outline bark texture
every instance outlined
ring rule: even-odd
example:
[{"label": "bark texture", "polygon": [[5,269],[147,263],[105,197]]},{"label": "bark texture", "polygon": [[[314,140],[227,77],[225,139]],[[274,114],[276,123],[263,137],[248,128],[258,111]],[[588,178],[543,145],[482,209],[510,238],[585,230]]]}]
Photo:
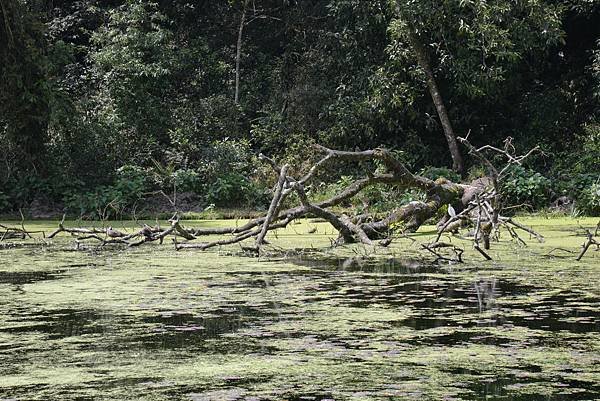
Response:
[{"label": "bark texture", "polygon": [[464,174],[464,164],[455,134],[442,96],[432,69],[428,52],[417,35],[417,34],[411,31],[408,36],[410,44],[415,54],[418,63],[425,73],[427,86],[439,117],[453,162],[453,169],[460,174]]}]

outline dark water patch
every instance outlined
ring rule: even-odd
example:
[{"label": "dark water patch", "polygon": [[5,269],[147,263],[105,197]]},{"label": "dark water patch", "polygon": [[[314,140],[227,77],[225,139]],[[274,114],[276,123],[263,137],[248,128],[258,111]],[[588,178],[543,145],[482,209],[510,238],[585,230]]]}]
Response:
[{"label": "dark water patch", "polygon": [[[144,386],[145,383],[158,382],[161,378],[140,376],[127,378],[113,379],[109,377],[75,384],[53,385],[52,386],[40,384],[25,386],[20,386],[11,390],[10,396],[19,401],[32,399],[41,400],[55,400],[92,401],[100,399],[106,399],[96,394],[107,394],[112,393],[114,396],[109,399],[138,399],[140,394],[147,394],[153,392]],[[0,388],[0,397],[2,394],[2,388]],[[30,395],[35,394],[35,399]]]},{"label": "dark water patch", "polygon": [[[324,271],[301,269],[292,270],[288,269],[282,270],[268,270],[264,271],[256,270],[238,270],[231,272],[224,272],[224,276],[231,276],[236,277],[241,276],[262,277],[281,276],[298,277],[300,278],[308,276],[320,277],[324,278],[329,277],[330,272]],[[277,262],[271,261],[267,261],[263,263],[275,263]],[[287,263],[288,259],[285,259],[280,262]]]},{"label": "dark water patch", "polygon": [[0,401],[20,401],[32,399],[32,395],[38,395],[43,392],[52,389],[51,385],[41,384],[35,384],[31,385],[23,385],[12,387],[4,387],[0,386]]},{"label": "dark water patch", "polygon": [[590,297],[585,294],[571,291],[566,291],[537,300],[531,304],[513,308],[506,313],[505,323],[537,330],[552,331],[567,331],[575,333],[581,333],[600,332],[600,298]]},{"label": "dark water patch", "polygon": [[[409,327],[415,330],[420,331],[432,329],[436,329],[445,327],[454,328],[494,327],[499,324],[498,319],[488,319],[490,318],[483,319],[476,316],[468,317],[463,316],[451,317],[438,317],[432,316],[430,317],[416,317],[403,320],[394,323],[394,325]],[[459,336],[455,340],[460,341]]]},{"label": "dark water patch", "polygon": [[152,333],[144,335],[137,335],[127,338],[123,338],[118,342],[111,345],[111,349],[116,349],[125,352],[137,349],[144,350],[177,351],[182,353],[178,358],[182,361],[198,358],[198,354],[207,355],[274,355],[277,351],[277,347],[266,345],[251,338],[242,336],[213,338],[207,338],[197,333]]},{"label": "dark water patch", "polygon": [[481,318],[475,315],[472,316],[468,315],[458,314],[454,315],[430,316],[423,316],[406,319],[393,324],[412,328],[416,330],[427,330],[445,327],[460,328],[487,327],[526,327],[527,329],[553,332],[564,331],[575,333],[582,333],[600,332],[600,321],[592,319],[588,317],[581,317],[575,320],[559,315],[537,316],[504,316],[500,315]]},{"label": "dark water patch", "polygon": [[255,377],[220,377],[216,379],[222,382],[217,385],[204,386],[196,385],[182,385],[172,386],[164,392],[165,399],[182,400],[200,400],[211,401],[242,400],[246,401],[261,400],[264,398],[255,397],[250,394],[250,390],[254,385],[266,382],[272,377],[268,376],[257,376]]},{"label": "dark water patch", "polygon": [[[466,387],[469,391],[467,394],[474,394],[471,396],[466,396],[465,399],[474,401],[487,400],[530,401],[567,401],[588,400],[597,399],[600,395],[600,387],[582,381],[558,379],[549,381],[535,377],[527,378],[510,375],[497,377],[484,375],[475,380],[469,381]],[[549,394],[540,394],[540,388],[542,388]]]},{"label": "dark water patch", "polygon": [[48,249],[45,245],[37,243],[19,242],[0,242],[0,250],[6,250],[27,248],[31,249],[32,248],[39,248]]},{"label": "dark water patch", "polygon": [[405,340],[405,344],[424,345],[457,345],[480,344],[499,346],[503,346],[511,343],[513,340],[504,337],[493,335],[489,333],[477,331],[466,331],[458,329],[448,333],[421,333],[410,340]]},{"label": "dark water patch", "polygon": [[[144,323],[151,326],[146,334],[136,340],[143,342],[146,347],[151,348],[157,347],[167,349],[191,347],[209,348],[216,351],[225,352],[233,352],[240,349],[236,345],[224,340],[217,342],[209,340],[222,339],[229,336],[240,338],[236,333],[243,328],[252,328],[262,320],[272,315],[267,307],[263,309],[259,307],[250,307],[246,305],[239,304],[216,309],[205,315],[198,315],[190,313],[177,313],[165,312],[159,315],[143,318]],[[247,347],[246,352],[251,348],[262,353],[271,352],[265,346],[253,346],[246,341],[241,341],[243,346]]]},{"label": "dark water patch", "polygon": [[99,265],[96,263],[88,262],[90,263],[75,263],[64,265],[67,267],[73,268],[78,267],[96,267]]},{"label": "dark water patch", "polygon": [[46,271],[32,271],[22,272],[0,271],[0,284],[7,284],[18,285],[29,284],[40,281],[58,279],[67,270],[62,270],[58,270]]},{"label": "dark water patch", "polygon": [[391,274],[413,274],[436,273],[441,271],[437,265],[414,259],[410,259],[390,258],[384,259],[364,257],[336,258],[331,257],[325,258],[309,258],[299,257],[287,259],[286,262],[301,266],[332,271],[361,272],[368,273]]},{"label": "dark water patch", "polygon": [[182,314],[165,314],[142,319],[144,322],[158,324],[153,330],[155,333],[174,334],[187,334],[200,336],[206,338],[215,338],[226,333],[234,333],[242,327],[242,317],[232,314],[225,314],[218,316],[198,316],[188,313]]},{"label": "dark water patch", "polygon": [[265,288],[269,287],[271,284],[270,280],[263,278],[243,279],[239,278],[225,282],[220,282],[208,283],[205,285],[209,288]]},{"label": "dark water patch", "polygon": [[594,314],[591,316],[579,316],[575,320],[566,315],[550,313],[544,316],[540,315],[521,317],[507,317],[505,324],[524,327],[534,330],[540,330],[553,332],[562,331],[566,331],[574,333],[582,333],[600,332],[600,319]]},{"label": "dark water patch", "polygon": [[232,388],[230,389],[216,390],[208,391],[200,393],[193,393],[187,394],[186,399],[193,401],[236,401],[246,399],[245,397],[247,390],[240,388]]},{"label": "dark water patch", "polygon": [[457,377],[456,386],[466,388],[461,399],[477,401],[482,400],[534,401],[541,400],[559,401],[590,400],[600,396],[600,385],[574,379],[567,380],[562,377],[553,377],[544,374],[541,365],[516,365],[508,374],[498,376],[478,370],[477,367],[450,367],[442,370]]},{"label": "dark water patch", "polygon": [[7,323],[17,323],[8,327],[0,327],[0,332],[15,333],[20,333],[35,332],[46,333],[50,339],[55,339],[82,335],[86,334],[103,333],[106,327],[98,322],[104,317],[96,311],[92,310],[62,309],[57,310],[41,311],[24,315],[20,315],[18,319],[8,320]]},{"label": "dark water patch", "polygon": [[293,394],[285,395],[283,399],[289,401],[336,401],[332,394],[324,392],[325,393],[307,393]]},{"label": "dark water patch", "polygon": [[375,303],[395,306],[400,305],[409,305],[419,310],[426,310],[428,315],[431,310],[451,310],[455,313],[475,313],[494,309],[499,298],[509,296],[516,296],[534,291],[534,287],[524,286],[495,279],[487,280],[481,280],[471,283],[457,282],[450,278],[437,278],[430,280],[424,278],[414,277],[410,279],[393,279],[384,283],[375,282],[360,286],[354,286],[345,290],[342,294],[350,301],[352,306],[365,307]]}]

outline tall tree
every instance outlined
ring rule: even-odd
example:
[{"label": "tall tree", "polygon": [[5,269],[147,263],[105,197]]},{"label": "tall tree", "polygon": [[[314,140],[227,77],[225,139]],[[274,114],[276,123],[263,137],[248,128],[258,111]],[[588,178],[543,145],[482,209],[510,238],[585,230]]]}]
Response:
[{"label": "tall tree", "polygon": [[453,161],[453,168],[460,172],[463,168],[462,158],[456,142],[451,120],[452,111],[448,109],[449,100],[460,96],[469,99],[493,98],[501,89],[501,85],[520,64],[528,58],[545,51],[562,40],[561,15],[562,7],[542,0],[530,0],[519,2],[504,0],[490,2],[479,0],[449,0],[442,2],[431,0],[390,0],[397,17],[390,27],[393,40],[410,49],[409,53],[420,68],[433,101],[443,129]]},{"label": "tall tree", "polygon": [[48,73],[47,44],[44,37],[45,29],[42,19],[44,5],[37,2],[24,2],[16,0],[0,0],[0,87],[0,133],[4,132],[22,155],[35,169],[43,168],[44,148],[47,136],[50,90],[48,83]]},{"label": "tall tree", "polygon": [[240,82],[240,67],[242,51],[243,37],[243,33],[246,22],[246,17],[249,0],[243,0],[242,3],[238,32],[236,48],[235,69],[235,87],[234,100],[235,104],[239,104]]},{"label": "tall tree", "polygon": [[128,152],[134,152],[147,158],[162,152],[162,148],[169,145],[168,131],[172,120],[169,112],[173,99],[170,95],[174,87],[174,79],[173,72],[176,67],[176,51],[173,41],[173,33],[168,27],[168,21],[165,15],[160,12],[156,3],[139,0],[128,0],[125,4],[109,11],[107,17],[107,22],[94,33],[91,40],[97,47],[89,56],[93,63],[96,79],[101,83],[94,99],[98,106],[97,113],[119,130],[120,141],[127,145]]},{"label": "tall tree", "polygon": [[459,173],[464,173],[464,163],[450,119],[440,90],[437,83],[430,61],[429,55],[417,33],[409,29],[407,37],[416,59],[419,65],[423,70],[425,74],[427,86],[439,117],[453,162],[452,169]]}]

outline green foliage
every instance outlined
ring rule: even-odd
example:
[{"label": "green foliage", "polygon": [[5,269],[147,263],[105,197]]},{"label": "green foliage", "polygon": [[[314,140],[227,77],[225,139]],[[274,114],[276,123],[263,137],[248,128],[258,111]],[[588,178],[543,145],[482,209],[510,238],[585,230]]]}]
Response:
[{"label": "green foliage", "polygon": [[487,172],[485,167],[482,165],[477,164],[470,167],[468,172],[467,177],[468,182],[471,182],[479,178],[481,178],[487,176],[488,172]]},{"label": "green foliage", "polygon": [[128,183],[134,186],[142,189],[146,189],[150,183],[150,176],[147,170],[140,167],[136,165],[126,165],[117,169],[117,185]]},{"label": "green foliage", "polygon": [[443,167],[427,166],[421,170],[418,174],[435,181],[439,178],[444,178],[450,181],[457,183],[461,181],[461,176],[451,169]]},{"label": "green foliage", "polygon": [[2,191],[0,191],[0,212],[8,212],[12,205],[11,198],[8,194],[7,194]]},{"label": "green foliage", "polygon": [[206,195],[207,202],[221,207],[228,207],[239,205],[247,205],[251,207],[257,207],[264,208],[268,203],[268,198],[267,193],[264,188],[251,181],[246,177],[238,173],[232,172],[219,177],[212,183],[208,187]]},{"label": "green foliage", "polygon": [[592,63],[591,67],[593,76],[595,80],[595,86],[594,84],[593,94],[596,99],[600,99],[600,39],[597,42],[597,47],[593,53]]},{"label": "green foliage", "polygon": [[[184,99],[182,104],[176,106],[174,113],[176,120],[173,127],[168,132],[172,148],[170,152],[171,158],[175,158],[179,155],[184,155],[188,162],[201,162],[213,153],[220,152],[228,144],[237,142],[229,136],[237,136],[240,129],[238,120],[232,117],[240,112],[239,108],[234,104],[232,100],[222,95],[218,95],[194,100]],[[243,149],[248,147],[248,141],[241,140]]]},{"label": "green foliage", "polygon": [[235,173],[249,176],[255,171],[261,163],[257,159],[250,145],[250,142],[246,140],[235,140],[228,138],[224,138],[208,144],[203,150],[198,165],[198,170],[201,174],[203,181],[209,183],[214,181],[221,176]]},{"label": "green foliage", "polygon": [[551,192],[551,181],[539,173],[518,165],[512,165],[506,177],[501,183],[502,189],[502,193],[505,197],[506,203],[510,205],[529,205],[530,207],[537,208],[546,206],[550,198]]},{"label": "green foliage", "polygon": [[[0,22],[0,144],[0,208],[15,210],[26,208],[36,198],[66,204],[68,210],[98,217],[131,207],[145,191],[194,192],[208,203],[241,207],[263,207],[268,201],[267,190],[272,182],[272,172],[254,156],[260,151],[305,172],[316,157],[312,143],[343,149],[391,148],[410,168],[436,180],[441,177],[456,181],[460,178],[442,167],[450,161],[437,116],[409,39],[412,31],[424,46],[456,133],[471,131],[474,143],[497,143],[511,135],[518,150],[540,145],[548,156],[543,160],[557,194],[570,194],[584,210],[594,211],[594,186],[600,166],[599,128],[600,54],[597,32],[597,1],[510,1],[318,0],[311,2],[266,1],[249,9],[243,33],[240,66],[241,102],[234,103],[235,59],[240,13],[240,1],[191,3],[127,0],[116,2],[59,2],[48,8],[43,2],[5,1]],[[531,172],[517,172],[509,184],[511,202],[526,201],[540,207],[550,200],[549,182]],[[348,207],[384,210],[422,196],[381,186],[369,189]],[[333,170],[322,169],[313,184],[312,197],[327,197],[344,186],[360,167],[341,164]]]},{"label": "green foliage", "polygon": [[[413,201],[421,201],[425,200],[425,194],[418,190],[406,190],[391,186],[383,185],[375,185],[366,188],[355,197],[339,205],[348,208],[354,208],[358,214],[365,213],[380,213],[392,210]],[[340,193],[354,182],[355,177],[351,176],[342,176],[338,181],[328,184],[324,183],[312,188],[309,192],[311,199],[315,202],[319,202],[330,198]]]},{"label": "green foliage", "polygon": [[131,203],[141,198],[146,191],[150,190],[147,176],[143,170],[136,166],[124,166],[117,170],[117,178],[112,187],[115,192],[119,194],[118,198],[121,203]]},{"label": "green foliage", "polygon": [[588,173],[583,173],[579,174],[570,174],[556,179],[556,186],[559,194],[563,196],[567,196],[575,199],[579,199],[581,193],[595,183],[599,178],[598,174]]},{"label": "green foliage", "polygon": [[587,215],[594,216],[600,216],[600,179],[583,190],[578,198],[578,202],[576,205],[577,209]]},{"label": "green foliage", "polygon": [[199,173],[194,170],[188,169],[181,169],[175,171],[172,175],[172,181],[175,188],[180,192],[189,192],[200,193],[202,188],[201,177]]},{"label": "green foliage", "polygon": [[102,84],[102,88],[95,98],[102,119],[110,123],[118,122],[122,135],[130,141],[130,146],[145,148],[152,153],[157,153],[157,147],[167,142],[166,133],[170,125],[169,113],[164,108],[170,104],[166,97],[173,85],[173,71],[176,58],[172,34],[166,26],[166,17],[158,11],[157,3],[136,0],[130,0],[123,5],[108,12],[108,23],[99,28],[92,36],[91,40],[98,48],[88,56],[94,64],[94,72]]},{"label": "green foliage", "polygon": [[553,175],[558,194],[569,197],[575,201],[575,205],[578,212],[591,215],[598,214],[596,189],[600,178],[600,124],[593,122],[585,125],[581,133],[577,137],[577,147],[559,153],[558,157],[553,169]]},{"label": "green foliage", "polygon": [[566,196],[574,200],[576,209],[578,213],[594,216],[599,214],[598,203],[598,193],[600,178],[599,173],[581,173],[579,174],[571,174],[556,180],[557,193],[562,196]]},{"label": "green foliage", "polygon": [[[310,198],[315,202],[319,202],[330,198],[334,196],[343,190],[354,181],[354,177],[350,175],[342,175],[337,181],[333,182],[325,183],[327,182],[321,182],[316,185],[311,186],[307,192]],[[348,207],[351,205],[350,201],[345,201],[347,202],[340,204],[344,207]],[[358,202],[359,202],[357,197],[351,201]]]},{"label": "green foliage", "polygon": [[507,0],[490,2],[463,0],[453,0],[442,2],[427,0],[423,1],[399,0],[395,2],[397,17],[390,26],[390,31],[396,39],[405,41],[409,30],[413,31],[426,46],[435,52],[439,70],[452,82],[457,93],[475,98],[490,94],[499,89],[498,84],[506,80],[510,72],[514,68],[529,54],[542,54],[551,46],[561,42],[564,34],[561,25],[562,8],[543,1],[512,2]]},{"label": "green foliage", "polygon": [[79,189],[80,182],[76,180],[72,181],[65,181],[64,177],[56,176],[46,178],[42,178],[34,174],[29,174],[17,178],[15,177],[9,180],[0,192],[0,197],[4,199],[3,203],[4,205],[3,209],[10,211],[26,208],[33,201],[37,199],[60,199],[62,193],[70,192]]},{"label": "green foliage", "polygon": [[42,22],[42,8],[35,2],[10,1],[2,3],[0,23],[0,134],[18,147],[23,164],[44,169],[44,151],[48,136],[47,130],[48,126],[49,105],[51,94],[48,78],[49,63],[46,51],[48,46],[44,38],[46,28]]},{"label": "green foliage", "polygon": [[147,171],[137,166],[127,165],[118,169],[116,173],[116,180],[110,185],[105,185],[99,186],[91,191],[82,191],[80,190],[76,192],[68,191],[64,193],[63,197],[65,208],[68,212],[76,214],[83,217],[104,219],[118,217],[124,213],[125,209],[132,206],[143,197],[144,193],[148,192],[151,188],[151,184],[150,177]]},{"label": "green foliage", "polygon": [[584,131],[581,139],[582,143],[582,151],[577,153],[574,159],[574,170],[579,173],[594,173],[598,174],[600,171],[600,123],[594,123],[592,124],[588,124],[583,127]]},{"label": "green foliage", "polygon": [[396,208],[400,207],[413,201],[424,201],[426,197],[424,193],[418,190],[401,190],[397,188],[380,185],[366,188],[352,205],[364,212],[378,213],[388,212]]},{"label": "green foliage", "polygon": [[44,180],[34,175],[28,175],[16,180],[10,188],[11,197],[17,207],[22,207],[33,200],[37,194],[46,192],[48,188],[48,183]]}]

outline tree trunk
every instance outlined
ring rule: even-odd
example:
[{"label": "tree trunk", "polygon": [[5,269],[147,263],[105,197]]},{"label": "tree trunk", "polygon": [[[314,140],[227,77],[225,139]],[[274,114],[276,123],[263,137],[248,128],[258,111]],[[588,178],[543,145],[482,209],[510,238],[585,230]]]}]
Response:
[{"label": "tree trunk", "polygon": [[464,171],[464,166],[462,158],[452,126],[443,100],[430,64],[429,58],[426,50],[415,33],[411,31],[409,34],[409,42],[414,51],[418,63],[425,73],[426,77],[427,85],[437,111],[449,148],[453,162],[453,170],[462,174]]},{"label": "tree trunk", "polygon": [[6,33],[7,37],[7,41],[9,48],[12,48],[14,44],[14,40],[8,13],[4,3],[4,0],[0,0],[0,7],[2,12],[4,24],[4,29]]},{"label": "tree trunk", "polygon": [[238,35],[236,50],[236,55],[235,78],[235,88],[234,101],[236,105],[239,104],[240,80],[240,66],[242,46],[243,33],[246,17],[247,8],[249,0],[244,0],[243,5],[239,28]]}]

